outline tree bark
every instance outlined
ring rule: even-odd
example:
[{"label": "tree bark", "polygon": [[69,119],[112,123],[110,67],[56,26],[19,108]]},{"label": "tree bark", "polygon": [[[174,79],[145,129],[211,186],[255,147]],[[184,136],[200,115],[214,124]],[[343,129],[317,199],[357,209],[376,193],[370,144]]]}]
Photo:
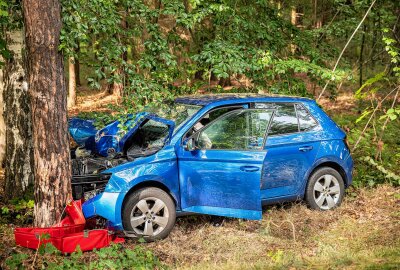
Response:
[{"label": "tree bark", "polygon": [[69,57],[68,61],[69,71],[68,90],[69,93],[68,98],[68,107],[72,107],[76,105],[76,75],[74,59],[73,57]]},{"label": "tree bark", "polygon": [[362,36],[360,49],[359,62],[359,86],[361,87],[363,83],[363,56],[364,52],[365,38],[365,34],[367,30],[366,28],[366,24],[364,24],[363,27],[363,32]]},{"label": "tree bark", "polygon": [[[120,67],[115,71],[114,76],[118,77],[118,81],[114,81],[112,84],[111,91],[111,95],[112,94],[118,98],[118,97],[122,97],[125,83],[125,74],[122,67],[123,63],[127,63],[128,57],[127,52],[123,52],[121,56],[121,63],[117,63]],[[121,22],[121,26],[123,29],[127,29],[126,12],[125,10],[125,13],[122,18]],[[126,48],[126,43],[125,46]]]},{"label": "tree bark", "polygon": [[6,127],[5,138],[5,177],[4,194],[6,199],[10,199],[18,197],[22,195],[29,185],[33,184],[33,159],[30,99],[28,92],[25,76],[21,51],[23,46],[22,32],[13,32],[8,35],[8,47],[14,56],[7,61],[4,71],[4,91],[3,95],[4,101],[4,118]]},{"label": "tree bark", "polygon": [[[291,22],[293,26],[297,26],[297,8],[296,6],[292,6],[291,8],[290,19],[291,17]],[[295,54],[297,47],[294,43],[290,44],[290,49],[293,55],[294,54]]]},{"label": "tree bark", "polygon": [[[74,61],[75,59],[75,74],[76,86],[81,86],[80,73],[80,64],[79,59],[75,58]],[[76,55],[79,55],[80,50],[80,46],[78,44],[78,47],[76,49]]]},{"label": "tree bark", "polygon": [[[4,166],[3,162],[5,153],[5,135],[6,131],[5,128],[5,123],[3,113],[4,102],[3,99],[4,86],[3,79],[3,71],[1,67],[0,70],[0,168],[3,168]],[[4,60],[1,57],[0,56],[0,61]]]},{"label": "tree bark", "polygon": [[35,216],[34,225],[43,227],[50,226],[60,220],[62,212],[67,200],[71,198],[71,175],[67,115],[67,102],[66,87],[64,75],[63,57],[58,50],[61,26],[60,2],[56,0],[49,1],[43,0],[23,0],[23,6],[27,55],[27,74],[32,107],[32,118],[34,154],[35,200],[34,214]]},{"label": "tree bark", "polygon": [[[112,83],[111,92],[111,94],[117,97],[121,97],[123,92],[124,87],[122,82],[116,82],[116,81]],[[116,72],[117,76],[122,76],[122,72],[121,70],[117,70]]]}]

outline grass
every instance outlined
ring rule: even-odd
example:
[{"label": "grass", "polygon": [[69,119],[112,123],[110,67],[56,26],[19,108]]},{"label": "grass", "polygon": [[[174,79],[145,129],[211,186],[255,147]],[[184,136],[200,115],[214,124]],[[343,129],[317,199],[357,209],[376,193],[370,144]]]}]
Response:
[{"label": "grass", "polygon": [[269,207],[264,210],[263,220],[259,222],[255,221],[225,220],[221,226],[217,227],[212,225],[212,217],[189,217],[180,219],[170,237],[162,241],[148,245],[166,264],[178,269],[261,269],[270,268],[274,269],[303,268],[331,269],[376,267],[380,268],[384,266],[388,269],[400,269],[400,209],[399,190],[389,186],[381,186],[375,189],[365,189],[351,190],[342,206],[334,211],[322,212],[313,211],[300,203]]},{"label": "grass", "polygon": [[[154,243],[144,244],[132,241],[123,244],[122,250],[131,250],[138,246],[150,251],[157,256],[165,268],[178,269],[339,269],[400,269],[400,189],[387,185],[381,185],[372,189],[366,188],[350,189],[341,207],[333,211],[321,212],[309,210],[303,203],[298,203],[270,206],[264,209],[262,221],[246,221],[234,219],[218,219],[206,216],[192,216],[179,218],[170,236],[166,239]],[[0,244],[1,259],[10,258],[11,254],[20,253],[28,253],[28,257],[24,262],[24,267],[30,267],[33,262],[34,252],[14,245],[11,226],[3,224],[0,228],[0,236],[3,240]],[[64,256],[46,254],[37,258],[35,265],[40,266],[45,262],[61,263],[65,260]],[[79,257],[80,264],[92,262],[97,256],[90,251]]]}]

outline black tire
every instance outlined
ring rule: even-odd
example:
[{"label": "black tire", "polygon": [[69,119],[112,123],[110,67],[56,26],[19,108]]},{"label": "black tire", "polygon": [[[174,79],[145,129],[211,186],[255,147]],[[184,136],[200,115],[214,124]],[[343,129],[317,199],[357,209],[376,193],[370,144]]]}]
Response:
[{"label": "black tire", "polygon": [[[305,199],[309,207],[313,209],[324,211],[333,209],[339,206],[342,202],[345,193],[344,182],[342,177],[339,172],[334,169],[330,167],[322,167],[313,172],[309,179],[305,193]],[[318,191],[319,187],[315,186],[318,180],[319,184],[324,183],[328,184],[327,178],[331,179],[329,188],[325,186],[327,185],[322,185],[323,191]],[[332,190],[339,191],[339,194],[334,194]],[[332,184],[335,178],[338,183]],[[328,204],[328,196],[332,198],[329,199],[330,204]],[[321,204],[321,200],[325,200]],[[334,206],[332,206],[332,202],[334,202]],[[332,176],[333,178],[328,177]],[[317,199],[322,198],[319,200]]]},{"label": "black tire", "polygon": [[[125,203],[122,210],[122,221],[124,230],[130,235],[134,235],[139,238],[142,237],[148,242],[163,239],[167,237],[173,228],[176,220],[176,209],[175,204],[169,194],[159,188],[151,187],[140,189],[130,194]],[[165,226],[159,226],[154,220],[155,217],[152,218],[142,212],[137,205],[140,201],[145,200],[149,210],[149,214],[155,203],[154,199],[161,200],[165,205],[160,212],[162,216],[167,213],[168,217],[162,217],[167,220],[168,220]],[[156,227],[154,234],[157,230],[161,230],[156,234],[151,236],[142,234],[145,232],[144,226],[147,226],[146,222],[150,223]],[[131,218],[135,216],[139,218],[145,216],[144,218],[147,218],[144,223],[134,228],[131,223]],[[143,225],[143,233],[140,233],[140,229]],[[154,201],[153,205],[150,204]],[[160,213],[158,212],[154,214]]]}]

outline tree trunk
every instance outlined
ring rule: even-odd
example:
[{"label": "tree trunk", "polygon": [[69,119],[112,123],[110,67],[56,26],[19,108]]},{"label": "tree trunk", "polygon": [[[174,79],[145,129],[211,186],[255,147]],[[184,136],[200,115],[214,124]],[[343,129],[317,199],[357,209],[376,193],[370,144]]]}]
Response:
[{"label": "tree trunk", "polygon": [[[114,81],[112,84],[111,91],[111,95],[112,94],[118,98],[118,97],[122,97],[124,88],[125,78],[125,74],[122,67],[121,66],[122,65],[127,62],[128,58],[127,52],[123,52],[121,56],[121,63],[118,63],[120,67],[116,70],[114,75],[118,78],[118,81]],[[121,26],[123,29],[127,29],[126,12],[125,10],[125,14],[123,17],[121,21]],[[126,43],[125,46],[126,48]]]},{"label": "tree trunk", "polygon": [[366,28],[366,24],[364,24],[363,27],[363,32],[362,36],[360,49],[359,62],[359,86],[361,87],[363,83],[363,56],[364,52],[365,38],[365,34],[367,29]]},{"label": "tree trunk", "polygon": [[[3,113],[4,102],[3,99],[4,86],[3,79],[3,71],[1,67],[0,70],[0,168],[3,168],[4,166],[3,162],[5,153],[5,134],[6,132],[5,127],[5,123]],[[0,61],[2,61],[2,59],[0,56]]]},{"label": "tree trunk", "polygon": [[[123,93],[123,87],[124,89],[123,83],[118,81],[117,83],[116,81],[112,83],[111,91],[111,95],[112,94],[117,97],[121,97]],[[116,73],[118,76],[122,76],[122,72],[119,70],[117,70]]]},{"label": "tree trunk", "polygon": [[314,28],[318,28],[317,25],[317,13],[318,7],[318,3],[317,1],[319,0],[313,0],[313,24]]},{"label": "tree trunk", "polygon": [[[75,76],[76,86],[81,86],[80,73],[80,64],[79,59],[75,59]],[[76,55],[79,55],[80,49],[79,43],[78,46],[76,50]]]},{"label": "tree trunk", "polygon": [[69,69],[68,92],[69,92],[68,99],[68,107],[72,107],[76,105],[76,75],[74,59],[73,57],[69,57],[68,62]]},{"label": "tree trunk", "polygon": [[[292,6],[291,9],[291,15],[290,13],[291,21],[292,25],[297,26],[297,8],[296,6]],[[294,54],[295,54],[297,47],[294,43],[290,44],[290,49],[293,55]]]},{"label": "tree trunk", "polygon": [[32,134],[30,102],[25,76],[22,57],[21,53],[23,45],[22,32],[12,32],[8,37],[9,50],[13,53],[13,57],[7,61],[4,71],[4,117],[6,126],[5,141],[6,148],[5,163],[5,179],[4,192],[6,200],[21,196],[29,185],[33,184],[33,161]]},{"label": "tree trunk", "polygon": [[35,202],[34,213],[35,217],[34,225],[43,227],[50,226],[59,221],[67,200],[71,198],[71,175],[67,115],[67,100],[63,61],[63,57],[59,51],[59,42],[61,26],[60,2],[56,0],[51,1],[41,0],[23,0],[23,5],[27,59],[28,81],[32,107],[32,123],[34,152]]}]

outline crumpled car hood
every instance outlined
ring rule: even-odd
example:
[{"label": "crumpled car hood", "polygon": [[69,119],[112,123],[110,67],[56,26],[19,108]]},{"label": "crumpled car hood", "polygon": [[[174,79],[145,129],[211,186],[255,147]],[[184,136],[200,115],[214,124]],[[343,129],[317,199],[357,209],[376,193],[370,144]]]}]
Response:
[{"label": "crumpled car hood", "polygon": [[169,142],[171,138],[174,129],[175,123],[172,121],[147,112],[142,112],[134,115],[128,115],[126,120],[123,124],[118,120],[110,123],[103,128],[98,130],[95,126],[95,120],[89,119],[71,118],[69,121],[69,131],[71,136],[76,143],[87,150],[90,150],[92,154],[95,154],[106,157],[112,156],[123,151],[126,141],[138,130],[142,123],[149,119],[168,125],[169,129],[169,133],[165,142]]}]

